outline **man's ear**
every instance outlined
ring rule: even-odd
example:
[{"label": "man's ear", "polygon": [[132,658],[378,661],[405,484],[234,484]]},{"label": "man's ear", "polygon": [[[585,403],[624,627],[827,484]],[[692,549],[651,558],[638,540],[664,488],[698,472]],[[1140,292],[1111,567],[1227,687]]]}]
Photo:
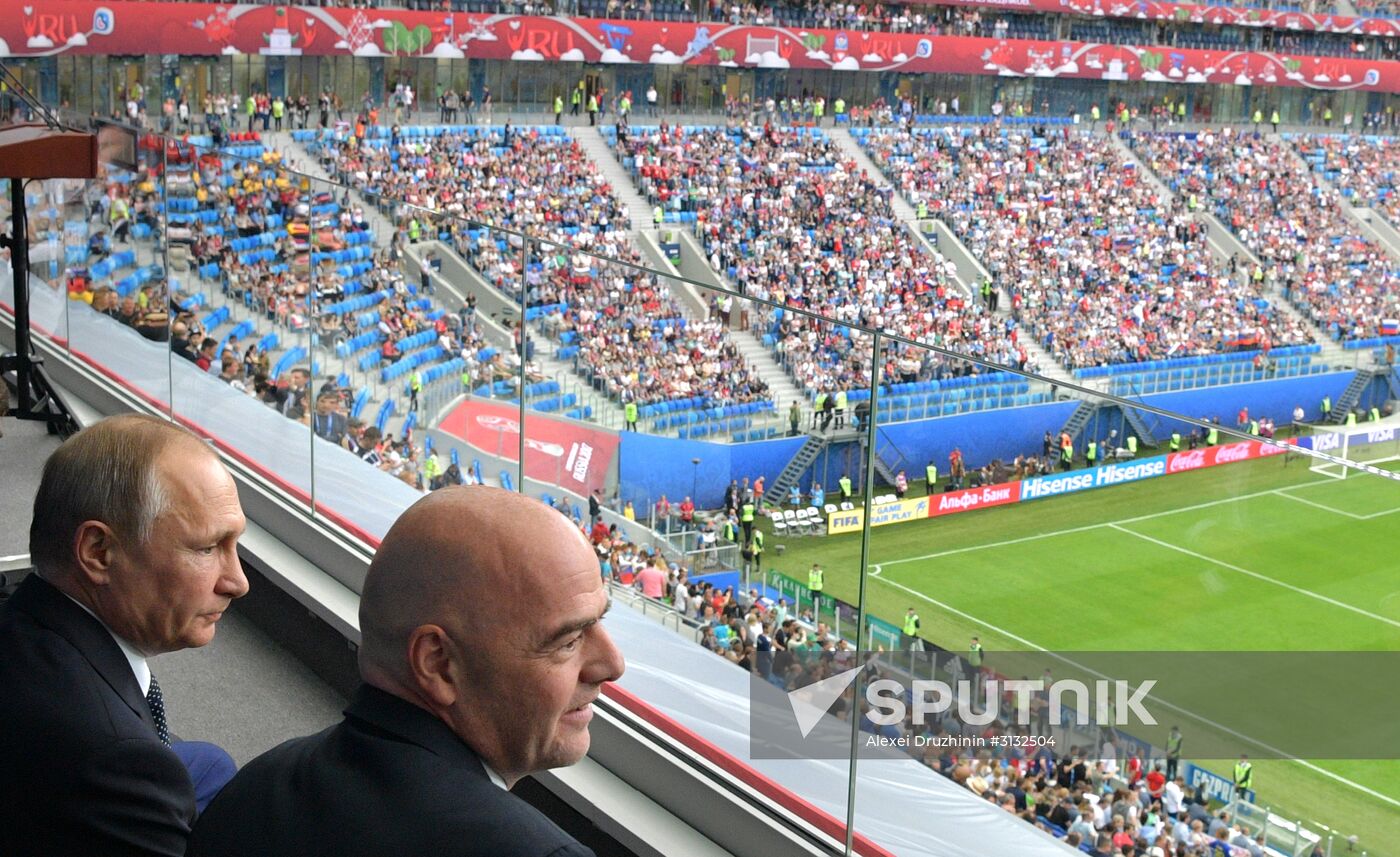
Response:
[{"label": "man's ear", "polygon": [[117,537],[113,529],[106,523],[94,519],[80,524],[74,538],[74,564],[78,575],[85,581],[93,585],[104,586],[110,582],[111,571],[119,546]]},{"label": "man's ear", "polygon": [[446,630],[436,625],[422,625],[410,632],[407,647],[409,673],[413,684],[424,697],[435,705],[446,708],[454,705],[461,691],[460,678],[455,668],[453,654],[455,647]]}]

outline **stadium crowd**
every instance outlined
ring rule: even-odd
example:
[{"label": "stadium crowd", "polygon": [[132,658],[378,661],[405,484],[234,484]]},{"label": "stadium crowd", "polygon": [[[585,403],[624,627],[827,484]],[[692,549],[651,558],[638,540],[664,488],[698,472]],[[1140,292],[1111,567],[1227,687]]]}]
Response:
[{"label": "stadium crowd", "polygon": [[[68,268],[68,295],[155,341],[169,342],[172,351],[235,389],[245,393],[410,484],[427,489],[429,479],[447,468],[424,467],[425,457],[408,436],[397,441],[350,412],[354,393],[331,373],[313,395],[311,371],[303,364],[278,374],[272,365],[279,338],[296,343],[295,333],[314,332],[325,349],[307,357],[324,364],[336,345],[361,334],[373,334],[378,360],[365,371],[375,372],[402,356],[395,343],[430,329],[446,360],[459,355],[467,361],[466,372],[488,376],[495,366],[478,366],[475,356],[484,343],[468,315],[434,311],[400,269],[398,246],[372,249],[362,209],[335,202],[283,167],[281,153],[265,149],[254,159],[224,157],[183,145],[166,157],[167,171],[144,167],[133,173],[114,173],[89,203],[90,234],[85,260]],[[157,253],[163,248],[172,266],[130,286],[115,282],[134,262],[117,263],[113,255],[141,243]],[[280,337],[243,333],[235,315],[203,315],[210,308],[196,278],[223,292],[226,304],[245,307],[243,314],[261,318]],[[348,293],[375,296],[374,311],[357,314],[333,305]],[[349,247],[365,248],[356,265],[340,264],[329,257]],[[164,228],[158,220],[162,204],[170,208]],[[170,203],[193,198],[195,210]],[[112,269],[109,282],[99,265]]]},{"label": "stadium crowd", "polygon": [[1132,139],[1148,163],[1181,194],[1192,200],[1205,199],[1266,267],[1251,274],[1257,280],[1282,286],[1289,298],[1319,326],[1337,338],[1355,338],[1375,334],[1384,318],[1395,318],[1400,309],[1400,282],[1385,251],[1361,232],[1360,226],[1343,215],[1341,195],[1334,187],[1314,175],[1308,165],[1287,144],[1228,129],[1208,129],[1194,136],[1140,135]]},{"label": "stadium crowd", "polygon": [[[892,190],[857,168],[829,138],[809,131],[745,124],[729,128],[703,129],[668,126],[632,131],[620,143],[621,155],[631,158],[641,191],[663,210],[695,213],[695,227],[713,269],[726,274],[743,293],[814,311],[832,320],[830,324],[779,311],[764,321],[775,338],[778,356],[801,385],[812,393],[867,387],[871,364],[869,338],[841,327],[842,322],[863,324],[917,340],[1035,370],[1017,343],[1015,326],[957,291],[951,261],[923,249],[896,218],[889,199]],[[909,375],[907,363],[913,360],[913,380],[964,372],[963,361],[946,361],[929,351],[911,355],[894,348],[887,356],[889,374]]]},{"label": "stadium crowd", "polygon": [[[539,327],[550,339],[578,344],[577,367],[599,388],[622,403],[645,404],[704,395],[717,404],[766,400],[767,387],[747,365],[727,337],[721,320],[687,321],[683,309],[655,277],[587,255],[594,253],[636,264],[646,261],[627,236],[629,214],[572,137],[542,134],[540,129],[513,129],[508,125],[473,133],[407,138],[394,134],[385,146],[345,140],[336,149],[336,166],[341,178],[367,191],[453,216],[438,223],[419,223],[412,211],[400,211],[395,219],[413,241],[440,229],[450,231],[455,248],[494,286],[517,300],[523,291],[528,307],[544,307]],[[554,243],[533,245],[522,263],[519,236],[499,236],[464,221],[520,231]]]},{"label": "stadium crowd", "polygon": [[[850,690],[832,705],[832,714],[843,721],[859,715],[863,733],[903,742],[907,753],[976,796],[1089,854],[1155,857],[1265,857],[1263,834],[1252,835],[1226,810],[1212,810],[1203,784],[1191,789],[1173,762],[1145,760],[1108,730],[1098,730],[1098,739],[1057,752],[1053,747],[995,749],[959,747],[956,739],[1002,734],[1001,725],[970,727],[950,715],[915,724],[912,709],[899,725],[878,725],[869,718],[869,704],[857,706]],[[682,614],[695,629],[700,646],[789,692],[858,665],[855,647],[808,609],[796,611],[785,600],[753,588],[719,587],[707,580],[692,580],[690,570],[628,540],[613,527],[597,522],[590,533],[604,576]],[[1045,699],[1038,694],[1030,704],[1041,730],[1047,727]],[[886,667],[872,656],[865,664],[870,682],[885,676]],[[975,669],[962,660],[964,670]]]},{"label": "stadium crowd", "polygon": [[1400,168],[1400,148],[1393,139],[1350,136],[1305,136],[1294,139],[1294,146],[1303,157],[1310,159],[1322,156],[1321,165],[1330,181],[1336,186],[1352,206],[1368,206],[1380,210],[1391,223],[1400,222],[1400,198],[1395,191],[1396,178]]},{"label": "stadium crowd", "polygon": [[1308,335],[1293,318],[1274,312],[1245,271],[1228,272],[1212,260],[1204,229],[1181,200],[1163,198],[1146,177],[1136,176],[1131,165],[1108,138],[1071,132],[1018,131],[987,127],[965,134],[960,129],[880,130],[866,138],[870,153],[920,207],[947,220],[1010,298],[1013,313],[1059,361],[1071,368],[1211,353],[1264,343],[1285,344],[1307,341]]}]

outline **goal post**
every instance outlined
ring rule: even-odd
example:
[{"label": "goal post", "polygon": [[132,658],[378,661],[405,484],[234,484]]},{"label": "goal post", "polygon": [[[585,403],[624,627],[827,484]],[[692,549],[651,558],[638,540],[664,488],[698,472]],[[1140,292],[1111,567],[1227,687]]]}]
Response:
[{"label": "goal post", "polygon": [[1315,425],[1311,437],[1313,450],[1344,461],[1336,461],[1314,456],[1311,460],[1310,471],[1341,480],[1400,459],[1400,416],[1394,416],[1375,422],[1365,422],[1354,425]]}]

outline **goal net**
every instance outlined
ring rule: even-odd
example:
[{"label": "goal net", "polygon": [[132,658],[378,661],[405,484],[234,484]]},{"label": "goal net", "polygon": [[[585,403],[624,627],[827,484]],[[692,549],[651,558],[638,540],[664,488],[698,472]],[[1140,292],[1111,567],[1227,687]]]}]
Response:
[{"label": "goal net", "polygon": [[1336,461],[1313,456],[1310,471],[1339,479],[1360,473],[1395,470],[1387,462],[1400,461],[1400,414],[1375,422],[1361,422],[1354,425],[1318,425],[1313,427],[1312,442],[1313,450],[1344,461]]}]

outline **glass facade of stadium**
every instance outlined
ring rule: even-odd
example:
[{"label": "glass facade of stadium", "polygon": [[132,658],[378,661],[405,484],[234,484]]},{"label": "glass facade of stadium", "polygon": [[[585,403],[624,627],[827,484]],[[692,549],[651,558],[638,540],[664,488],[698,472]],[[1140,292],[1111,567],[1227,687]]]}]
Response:
[{"label": "glass facade of stadium", "polygon": [[[876,480],[877,460],[892,453],[889,429],[910,425],[911,388],[892,385],[900,359],[965,358],[813,315],[820,338],[847,338],[865,377],[847,391],[851,406],[840,444],[819,461],[830,500],[839,502],[838,475],[851,479],[856,497],[849,508],[770,531],[767,556],[740,580],[792,593],[796,610],[814,607],[806,567],[819,556],[827,586],[811,618],[870,648],[898,649],[905,608],[918,609],[928,643],[962,651],[974,633],[990,646],[1013,648],[1116,644],[1102,627],[1154,592],[1157,584],[1129,582],[1128,550],[1151,550],[1154,576],[1191,566],[1231,609],[1160,617],[1219,646],[1394,646],[1396,637],[1340,634],[1284,626],[1254,639],[1236,639],[1240,603],[1298,596],[1303,607],[1316,607],[1299,590],[1333,592],[1323,600],[1348,600],[1304,568],[1268,568],[1276,588],[1252,571],[1249,555],[1230,552],[1231,533],[1268,525],[1272,515],[1249,516],[1261,503],[1291,504],[1276,491],[1309,475],[1311,460],[1236,432],[1230,411],[1211,454],[1143,447],[1136,460],[1104,464],[1085,485],[1052,475],[943,493],[915,485],[903,501],[880,502],[894,490]],[[318,379],[345,366],[340,342],[318,337],[315,320],[326,313],[371,312],[383,295],[346,295],[331,305],[311,301],[309,319],[286,325],[231,303],[219,270],[192,263],[175,234],[202,211],[189,169],[207,157],[232,168],[268,168],[257,152],[209,150],[171,142],[152,154],[161,167],[150,188],[162,210],[92,270],[84,225],[110,182],[130,182],[130,174],[111,164],[107,180],[30,186],[31,317],[37,345],[69,387],[88,383],[121,408],[167,415],[204,436],[221,451],[244,487],[274,500],[280,516],[253,509],[250,519],[300,540],[310,528],[338,545],[347,560],[323,572],[352,594],[360,590],[365,562],[395,517],[421,493],[171,353],[169,329],[132,329],[66,294],[74,267],[130,296],[168,281],[174,301],[202,315],[226,308],[217,325],[238,324],[244,344],[271,336],[289,368],[311,366]],[[755,840],[729,842],[736,853],[983,854],[1057,854],[1071,850],[989,802],[976,800],[917,761],[751,761],[736,710],[747,693],[747,674],[697,646],[698,626],[618,586],[615,632],[631,665],[618,690],[604,693],[609,722],[659,734],[645,753],[720,780],[804,845],[755,847]],[[506,464],[487,467],[487,480],[554,497],[580,461],[568,438],[590,437],[595,451],[619,450],[606,469],[608,483],[663,469],[693,494],[713,496],[744,471],[739,450],[786,442],[780,437],[750,443],[751,422],[709,445],[683,443],[648,415],[642,432],[621,432],[618,412],[582,421],[539,412],[520,397],[481,398],[449,377],[443,409],[474,403],[489,409],[484,439],[453,441],[439,431],[425,431],[467,469],[475,457]],[[307,93],[332,80],[348,95],[407,67],[425,91],[443,81],[497,80],[515,67],[304,60],[296,75],[256,57],[214,61],[79,57],[61,60],[45,87],[80,111],[105,106],[111,80],[205,80],[207,86],[239,89],[302,80]],[[1019,383],[1050,383],[1011,367],[983,364],[979,370],[1007,372],[1005,392],[966,439],[1012,427],[1028,436],[1030,453],[1085,405],[1099,413],[1093,431],[1122,438],[1131,431],[1125,405],[1156,425],[1205,430],[1198,417],[1061,385],[1049,404],[1020,408]],[[1391,474],[1352,471],[1344,481],[1313,474],[1331,496],[1300,495],[1313,519],[1357,526],[1400,507],[1400,487]],[[521,272],[576,251],[514,232],[416,210],[426,236],[465,230],[514,257]],[[1109,498],[1086,510],[1103,541],[1069,540],[1060,494],[1159,477],[1128,506]],[[711,561],[689,536],[667,537],[609,513],[632,538],[699,567]],[[309,297],[318,295],[318,277],[366,258],[352,246],[295,261]],[[288,187],[312,207],[343,204],[357,191],[307,175],[287,173]],[[402,400],[407,376],[388,377],[376,361],[368,372],[349,372],[351,387]],[[715,841],[747,828],[690,793],[683,798],[712,816],[694,823]],[[706,303],[718,290],[660,269],[644,271],[661,287]],[[1045,617],[1039,631],[1011,630],[1002,610],[1098,610]],[[519,391],[538,383],[522,358],[497,384]],[[908,545],[905,518],[942,516],[916,548]],[[701,98],[710,69],[680,71],[684,98]],[[522,299],[497,294],[502,321],[535,316]],[[984,104],[997,81],[969,78],[966,103]],[[538,101],[550,86],[534,78],[510,93]],[[0,312],[9,317],[15,299],[8,272],[0,284]],[[1071,591],[1057,581],[1072,569],[1096,569]],[[580,70],[530,66],[563,84]],[[846,79],[875,93],[882,79],[853,74]],[[915,483],[925,474],[923,456],[903,463]],[[370,246],[387,248],[394,236],[371,229]],[[854,532],[828,549],[822,530]],[[990,616],[962,608],[979,593]],[[1178,510],[1196,524],[1181,530],[1169,525]],[[715,565],[747,565],[736,555],[716,556]],[[405,258],[405,280],[416,283],[417,266]],[[170,316],[152,310],[149,324],[170,324]],[[558,353],[565,345],[541,340],[537,347]],[[748,300],[751,317],[770,308]],[[388,212],[391,201],[362,198]],[[558,377],[563,388],[588,382]],[[1089,747],[1094,735],[1069,738]]]},{"label": "glass facade of stadium", "polygon": [[1036,112],[1062,116],[1121,101],[1137,105],[1185,96],[1191,121],[1239,122],[1258,108],[1267,116],[1276,105],[1284,124],[1317,122],[1328,105],[1337,117],[1400,108],[1400,95],[1360,91],[1321,92],[1305,88],[1017,78],[974,75],[909,74],[813,70],[728,69],[715,66],[629,66],[415,58],[291,57],[269,56],[206,57],[168,56],[68,56],[10,61],[31,89],[50,103],[67,105],[81,114],[111,115],[136,82],[144,86],[153,115],[159,99],[187,92],[196,108],[206,93],[264,91],[293,98],[304,95],[314,104],[318,94],[329,87],[351,112],[368,91],[382,104],[398,83],[410,83],[420,95],[472,91],[478,100],[488,86],[498,105],[518,105],[525,110],[548,111],[556,94],[567,95],[578,82],[613,93],[631,90],[639,106],[642,94],[653,84],[666,111],[692,113],[723,109],[726,95],[758,101],[820,94],[830,99],[839,95],[854,106],[912,97],[921,112],[932,112],[937,101],[958,98],[965,115],[988,115],[994,102],[1030,104]]}]

